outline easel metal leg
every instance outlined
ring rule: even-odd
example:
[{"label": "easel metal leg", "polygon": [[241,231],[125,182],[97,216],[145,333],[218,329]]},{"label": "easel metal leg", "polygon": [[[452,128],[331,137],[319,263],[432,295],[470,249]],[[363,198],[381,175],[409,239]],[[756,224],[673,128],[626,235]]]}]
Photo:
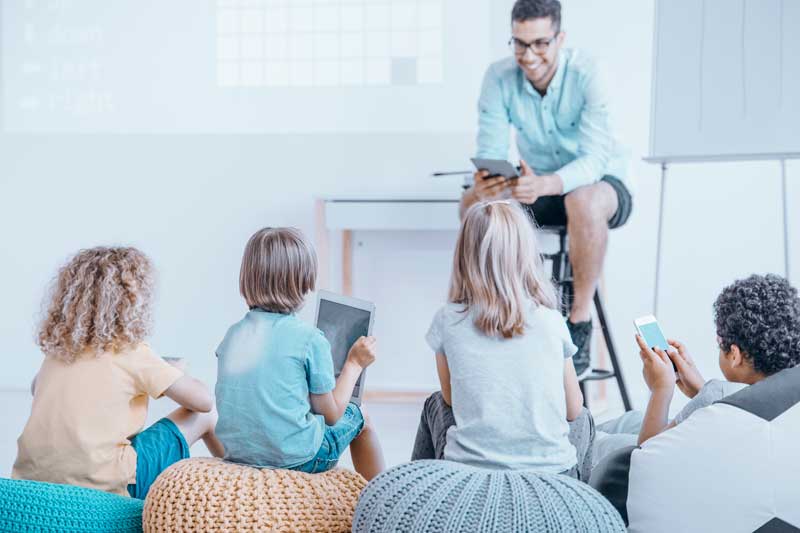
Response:
[{"label": "easel metal leg", "polygon": [[661,269],[661,255],[663,230],[664,208],[665,191],[667,172],[667,162],[661,163],[661,183],[660,192],[659,213],[657,241],[655,277],[655,281],[653,303],[653,315],[658,317],[660,279]]},{"label": "easel metal leg", "polygon": [[782,159],[780,162],[781,169],[782,189],[783,222],[784,254],[784,268],[785,276],[787,280],[790,278],[790,253],[789,236],[788,211],[787,184],[786,161]]}]

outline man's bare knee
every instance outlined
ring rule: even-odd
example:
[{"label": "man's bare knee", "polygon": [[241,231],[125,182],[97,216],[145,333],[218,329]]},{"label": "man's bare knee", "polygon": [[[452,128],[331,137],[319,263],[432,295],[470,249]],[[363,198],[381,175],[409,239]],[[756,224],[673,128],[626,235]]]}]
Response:
[{"label": "man's bare knee", "polygon": [[590,223],[604,224],[612,217],[616,209],[616,197],[613,188],[606,183],[602,182],[577,188],[565,196],[565,205],[568,219],[581,221],[585,223]]}]

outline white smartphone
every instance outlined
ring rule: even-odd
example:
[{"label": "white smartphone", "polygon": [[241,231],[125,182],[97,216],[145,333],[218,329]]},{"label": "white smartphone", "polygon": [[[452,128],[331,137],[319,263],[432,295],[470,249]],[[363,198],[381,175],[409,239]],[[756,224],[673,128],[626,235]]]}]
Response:
[{"label": "white smartphone", "polygon": [[658,347],[666,352],[670,347],[656,319],[653,315],[645,315],[634,320],[634,324],[637,331],[649,347]]},{"label": "white smartphone", "polygon": [[[675,350],[669,344],[656,319],[653,315],[645,315],[634,320],[634,324],[637,331],[649,347],[658,347],[666,352]],[[674,361],[672,366],[675,368]]]}]

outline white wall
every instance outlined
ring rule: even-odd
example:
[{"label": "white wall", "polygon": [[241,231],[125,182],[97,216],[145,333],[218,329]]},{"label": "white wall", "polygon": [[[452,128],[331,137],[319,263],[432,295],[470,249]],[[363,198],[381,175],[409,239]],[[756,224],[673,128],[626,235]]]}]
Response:
[{"label": "white wall", "polygon": [[[38,307],[46,284],[58,267],[75,250],[100,244],[121,243],[137,245],[152,257],[160,274],[154,344],[162,353],[187,356],[196,372],[212,383],[216,370],[213,352],[228,326],[246,310],[238,294],[238,270],[244,243],[253,231],[267,225],[294,225],[313,235],[314,196],[344,192],[409,191],[451,186],[446,182],[432,183],[426,174],[440,165],[455,167],[462,165],[462,154],[472,151],[471,134],[438,135],[325,136],[323,142],[276,136],[100,136],[4,136],[1,161],[0,226],[2,233],[0,292],[6,305],[0,306],[0,337],[7,343],[1,357],[0,387],[22,386],[33,374],[41,358],[32,341]],[[349,164],[350,155],[369,154],[366,165]],[[399,162],[398,146],[416,157]]]},{"label": "white wall", "polygon": [[[454,190],[458,180],[433,181],[426,174],[437,168],[463,168],[474,147],[474,130],[441,134],[283,136],[270,135],[3,135],[0,150],[0,292],[0,335],[4,348],[0,357],[0,387],[26,387],[41,358],[31,338],[44,286],[59,264],[76,248],[116,242],[138,245],[153,258],[161,274],[153,345],[164,354],[186,356],[197,375],[213,383],[215,368],[213,351],[227,327],[246,310],[236,291],[240,254],[249,233],[264,225],[294,225],[313,232],[313,199],[315,195],[354,192],[425,192]],[[754,272],[783,271],[778,166],[775,162],[676,166],[670,172],[666,204],[663,274],[660,318],[667,334],[686,341],[707,378],[717,375],[711,305],[719,289],[733,279]],[[638,183],[633,217],[627,226],[612,233],[605,274],[609,315],[637,406],[643,406],[645,392],[632,339],[632,319],[651,310],[653,288],[659,169],[639,161],[648,149],[653,2],[640,0],[564,1],[564,23],[568,44],[590,49],[603,63],[614,88],[617,131],[635,155],[634,168]],[[382,234],[367,232],[355,235],[355,295],[376,300],[380,314],[375,328],[381,343],[380,360],[370,372],[368,388],[415,390],[435,387],[434,367],[422,337],[446,290],[453,234]],[[800,164],[790,163],[790,210],[796,210],[800,201]],[[793,250],[794,280],[800,272],[800,247]],[[479,86],[462,88],[477,97]]]}]

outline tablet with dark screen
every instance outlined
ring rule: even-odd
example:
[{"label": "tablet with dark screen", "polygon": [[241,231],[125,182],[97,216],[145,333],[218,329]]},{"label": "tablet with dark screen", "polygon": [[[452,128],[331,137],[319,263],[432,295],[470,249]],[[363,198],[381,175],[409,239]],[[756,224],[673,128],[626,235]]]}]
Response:
[{"label": "tablet with dark screen", "polygon": [[[359,337],[371,335],[374,317],[374,311],[375,307],[373,303],[325,291],[319,291],[317,299],[316,320],[316,325],[325,335],[331,346],[335,377],[338,377],[345,362],[350,349]],[[364,389],[365,373],[364,369],[355,385],[351,402],[360,405]]]}]

